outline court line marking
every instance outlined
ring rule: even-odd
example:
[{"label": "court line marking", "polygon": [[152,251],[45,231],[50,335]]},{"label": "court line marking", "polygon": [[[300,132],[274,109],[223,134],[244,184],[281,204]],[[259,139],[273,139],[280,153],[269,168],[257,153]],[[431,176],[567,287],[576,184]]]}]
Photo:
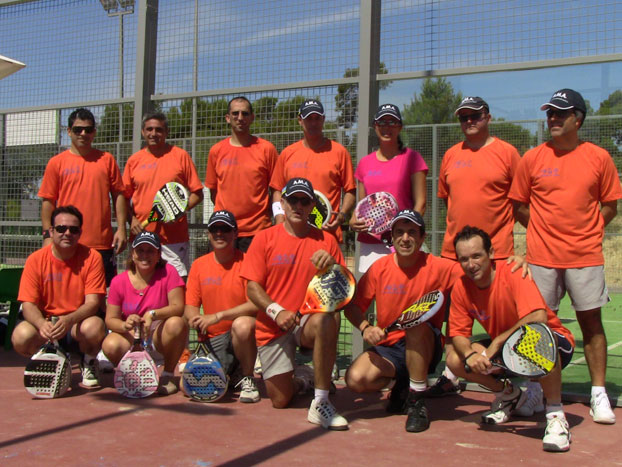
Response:
[{"label": "court line marking", "polygon": [[[587,359],[585,357],[581,357],[569,363],[568,366],[572,365],[576,365],[584,363]],[[622,341],[621,341],[607,347],[608,352],[618,347],[622,346]]]}]

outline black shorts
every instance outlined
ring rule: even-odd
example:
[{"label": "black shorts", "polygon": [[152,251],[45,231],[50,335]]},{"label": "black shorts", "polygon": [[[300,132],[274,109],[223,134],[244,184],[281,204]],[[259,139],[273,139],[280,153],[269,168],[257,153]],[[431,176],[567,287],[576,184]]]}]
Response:
[{"label": "black shorts", "polygon": [[104,250],[96,250],[102,256],[105,272],[106,287],[109,287],[112,279],[117,275],[117,267],[116,258],[114,253],[114,249],[108,249]]}]

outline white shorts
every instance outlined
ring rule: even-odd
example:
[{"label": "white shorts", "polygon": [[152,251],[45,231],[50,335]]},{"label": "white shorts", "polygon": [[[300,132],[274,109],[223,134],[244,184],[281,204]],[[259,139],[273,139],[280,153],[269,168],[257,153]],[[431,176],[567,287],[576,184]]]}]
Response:
[{"label": "white shorts", "polygon": [[559,309],[559,304],[567,291],[575,311],[585,311],[600,308],[610,301],[607,288],[605,283],[604,266],[599,266],[563,269],[559,268],[551,268],[530,264],[529,265],[534,279],[548,307],[556,313]]},{"label": "white shorts", "polygon": [[190,266],[189,257],[189,242],[179,242],[181,243],[165,244],[161,244],[161,257],[176,269],[181,277],[187,277]]},{"label": "white shorts", "polygon": [[258,354],[262,368],[262,376],[265,381],[272,377],[289,372],[294,370],[296,349],[300,344],[302,330],[310,315],[304,315],[301,321],[300,325],[296,326],[292,331],[280,336],[267,344],[258,347]]}]

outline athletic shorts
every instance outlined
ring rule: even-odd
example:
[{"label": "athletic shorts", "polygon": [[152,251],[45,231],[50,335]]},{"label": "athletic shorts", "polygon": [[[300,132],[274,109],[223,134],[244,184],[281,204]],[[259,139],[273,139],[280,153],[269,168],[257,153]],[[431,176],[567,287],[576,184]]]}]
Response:
[{"label": "athletic shorts", "polygon": [[[406,339],[405,337],[394,344],[390,346],[380,345],[372,347],[368,350],[376,353],[386,360],[392,363],[395,369],[395,378],[399,380],[404,378],[409,379],[409,373],[406,364]],[[434,334],[434,352],[428,367],[428,374],[434,373],[438,364],[442,358],[443,348],[440,330],[433,327],[430,323],[426,322],[421,325],[428,325]]]},{"label": "athletic shorts", "polygon": [[208,339],[204,343],[208,348],[218,359],[227,375],[231,376],[234,371],[238,367],[239,363],[235,356],[232,341],[231,332],[227,330],[227,332]]},{"label": "athletic shorts", "polygon": [[374,262],[392,252],[384,243],[364,243],[360,242],[358,270],[361,273],[365,273]]},{"label": "athletic shorts", "polygon": [[288,332],[264,345],[258,347],[258,355],[261,363],[263,380],[266,380],[272,377],[289,372],[294,370],[296,348],[300,345],[300,341],[302,330],[310,315],[305,315],[302,319],[300,325],[296,326],[292,332]]},{"label": "athletic shorts", "polygon": [[187,277],[190,266],[189,255],[189,242],[179,242],[181,243],[163,244],[161,246],[161,257],[174,267],[182,278]]},{"label": "athletic shorts", "polygon": [[556,313],[559,309],[559,304],[567,291],[575,311],[585,311],[600,308],[610,301],[607,288],[605,283],[604,266],[598,266],[566,269],[545,267],[530,264],[532,275],[547,305]]},{"label": "athletic shorts", "polygon": [[117,275],[117,265],[116,258],[114,253],[114,249],[108,249],[104,250],[96,250],[100,254],[102,258],[105,271],[105,275],[106,287],[109,287],[112,279]]}]

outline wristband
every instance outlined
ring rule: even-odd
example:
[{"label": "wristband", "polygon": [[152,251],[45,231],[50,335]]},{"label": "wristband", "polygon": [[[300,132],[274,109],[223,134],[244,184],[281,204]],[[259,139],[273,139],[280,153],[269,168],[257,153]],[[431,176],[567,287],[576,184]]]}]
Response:
[{"label": "wristband", "polygon": [[43,229],[42,234],[43,239],[47,239],[51,238],[51,234],[49,230],[44,230]]},{"label": "wristband", "polygon": [[464,368],[466,373],[471,373],[472,371],[471,367],[468,365],[467,360],[472,356],[478,353],[479,352],[473,351],[463,359]]},{"label": "wristband", "polygon": [[360,331],[361,333],[361,335],[363,335],[365,330],[370,327],[372,326],[372,324],[368,322]]},{"label": "wristband", "polygon": [[280,215],[284,215],[285,214],[281,204],[280,201],[279,201],[272,203],[272,211],[274,216]]},{"label": "wristband", "polygon": [[474,355],[478,353],[477,351],[473,351],[464,358],[463,362],[464,362],[465,364],[468,359],[469,358]]},{"label": "wristband", "polygon": [[266,309],[266,313],[272,320],[276,322],[277,317],[280,312],[286,308],[283,307],[276,302],[272,302]]}]

